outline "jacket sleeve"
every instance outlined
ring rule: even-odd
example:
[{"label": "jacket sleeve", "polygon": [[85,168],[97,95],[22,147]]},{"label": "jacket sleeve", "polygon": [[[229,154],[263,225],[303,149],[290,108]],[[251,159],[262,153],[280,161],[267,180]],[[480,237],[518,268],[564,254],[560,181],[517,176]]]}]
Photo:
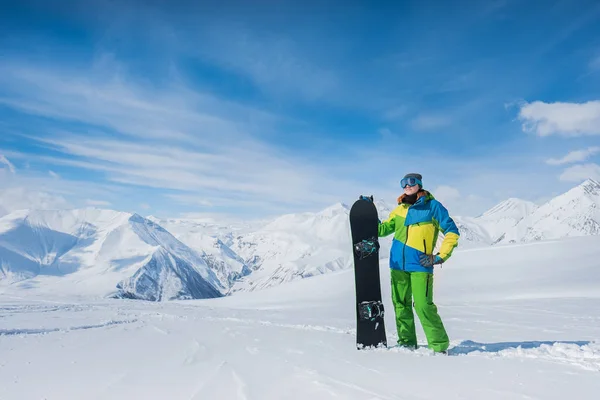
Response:
[{"label": "jacket sleeve", "polygon": [[439,228],[445,236],[440,247],[439,256],[445,261],[449,259],[455,247],[457,247],[460,234],[458,228],[446,209],[438,200],[432,200],[432,204],[433,216],[438,225]]},{"label": "jacket sleeve", "polygon": [[395,232],[395,218],[392,212],[386,221],[381,222],[380,220],[378,227],[378,236],[381,237],[387,236]]}]

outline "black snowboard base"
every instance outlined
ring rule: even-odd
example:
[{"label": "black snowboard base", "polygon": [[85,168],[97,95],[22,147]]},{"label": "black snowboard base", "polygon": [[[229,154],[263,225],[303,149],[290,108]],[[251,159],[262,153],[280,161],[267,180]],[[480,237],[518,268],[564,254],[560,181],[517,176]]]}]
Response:
[{"label": "black snowboard base", "polygon": [[374,347],[387,347],[384,320],[384,308],[382,300],[380,282],[378,228],[378,215],[372,197],[361,196],[351,207],[349,218],[352,238],[355,279],[357,332],[356,339],[357,348],[362,349]]}]

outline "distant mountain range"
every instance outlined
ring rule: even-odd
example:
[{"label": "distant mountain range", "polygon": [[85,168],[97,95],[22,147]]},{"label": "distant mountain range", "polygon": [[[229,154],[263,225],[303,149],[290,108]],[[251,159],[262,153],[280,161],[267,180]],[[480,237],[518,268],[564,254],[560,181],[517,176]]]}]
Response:
[{"label": "distant mountain range", "polygon": [[463,238],[472,243],[494,245],[498,244],[521,243],[574,236],[600,235],[600,183],[589,178],[583,183],[539,206],[523,200],[511,198],[497,205],[477,218],[455,217]]},{"label": "distant mountain range", "polygon": [[[20,285],[24,287],[57,285],[64,290],[108,296],[133,298],[157,301],[161,300],[216,297],[242,291],[252,291],[295,280],[351,267],[352,257],[348,219],[349,205],[337,203],[319,212],[283,215],[260,226],[225,226],[192,219],[163,219],[107,210],[89,209],[46,211],[18,211],[0,218],[0,285]],[[504,201],[477,217],[454,217],[461,234],[458,251],[464,247],[499,245],[586,235],[600,235],[600,182],[588,180],[539,207],[528,201],[512,198]],[[375,201],[381,219],[386,219],[392,208],[380,199]],[[381,239],[381,257],[387,256],[392,236]]]},{"label": "distant mountain range", "polygon": [[216,275],[199,253],[186,246],[159,225],[139,215],[108,210],[88,209],[54,211],[50,210],[18,211],[0,218],[0,283],[22,285],[25,289],[40,285],[57,285],[62,290],[91,293],[106,296],[141,299],[154,301],[180,299],[219,297],[224,289]]}]

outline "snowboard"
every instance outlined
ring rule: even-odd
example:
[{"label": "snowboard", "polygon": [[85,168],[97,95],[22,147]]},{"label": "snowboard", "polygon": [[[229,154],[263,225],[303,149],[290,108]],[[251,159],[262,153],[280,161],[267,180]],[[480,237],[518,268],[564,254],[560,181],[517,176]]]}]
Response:
[{"label": "snowboard", "polygon": [[379,258],[378,225],[378,213],[373,201],[373,197],[360,196],[358,200],[352,205],[349,215],[353,250],[356,300],[356,319],[357,323],[356,344],[358,348],[387,346],[384,319],[384,310],[382,299],[380,281]]}]

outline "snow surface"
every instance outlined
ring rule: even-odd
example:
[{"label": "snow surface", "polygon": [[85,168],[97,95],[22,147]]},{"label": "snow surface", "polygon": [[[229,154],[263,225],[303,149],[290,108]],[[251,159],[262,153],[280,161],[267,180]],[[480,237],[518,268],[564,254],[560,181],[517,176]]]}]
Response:
[{"label": "snow surface", "polygon": [[[5,286],[0,293],[0,399],[313,399],[597,399],[600,389],[600,250],[597,237],[588,236],[516,245],[503,245],[458,251],[435,275],[435,299],[452,341],[450,356],[435,356],[425,347],[412,351],[392,347],[396,338],[386,258],[380,259],[389,349],[355,350],[355,335],[353,270],[343,270],[288,283],[260,291],[245,292],[214,299],[163,302],[73,297],[70,293],[44,291],[42,287]],[[424,344],[422,331],[417,321],[420,344]]]}]

